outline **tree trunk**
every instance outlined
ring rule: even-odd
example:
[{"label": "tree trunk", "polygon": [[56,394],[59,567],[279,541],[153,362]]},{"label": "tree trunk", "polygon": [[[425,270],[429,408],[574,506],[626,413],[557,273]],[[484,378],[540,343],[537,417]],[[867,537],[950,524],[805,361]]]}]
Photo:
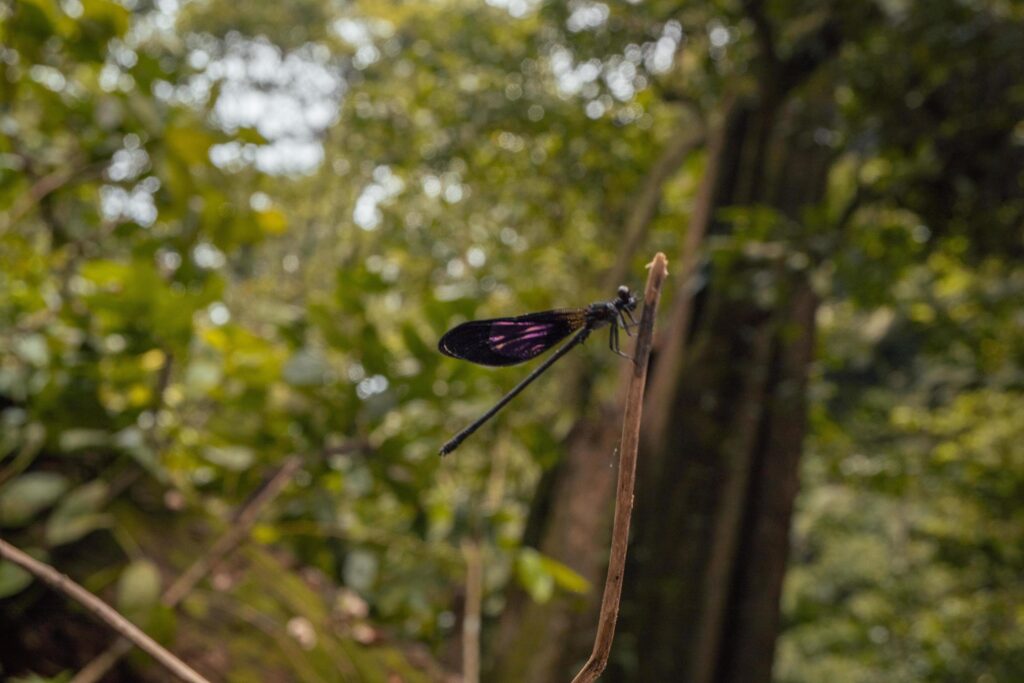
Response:
[{"label": "tree trunk", "polygon": [[[780,333],[792,335],[784,342],[778,339],[771,367],[777,375],[769,380],[772,391],[762,423],[763,437],[750,468],[748,503],[740,544],[742,555],[737,557],[732,605],[721,638],[715,675],[707,675],[693,680],[732,682],[770,681],[776,639],[779,630],[781,593],[788,554],[790,523],[798,487],[798,466],[806,424],[806,391],[809,366],[813,359],[815,317],[818,301],[806,282],[799,282],[791,293],[788,314]],[[709,659],[717,653],[709,650],[700,654]]]},{"label": "tree trunk", "polygon": [[[779,220],[781,252],[749,258],[739,255],[733,267],[712,274],[705,308],[677,371],[662,376],[648,398],[652,415],[666,411],[659,430],[646,438],[637,503],[636,527],[613,680],[683,680],[694,683],[769,681],[779,621],[778,609],[787,554],[789,524],[797,486],[797,468],[805,427],[805,391],[808,369],[813,359],[813,329],[817,304],[800,263],[789,258],[802,247],[801,235],[786,235],[786,221]],[[741,103],[729,118],[715,203],[719,206],[767,205],[795,223],[805,208],[822,200],[830,151],[809,141],[809,126],[796,106],[780,110],[770,101]]]}]

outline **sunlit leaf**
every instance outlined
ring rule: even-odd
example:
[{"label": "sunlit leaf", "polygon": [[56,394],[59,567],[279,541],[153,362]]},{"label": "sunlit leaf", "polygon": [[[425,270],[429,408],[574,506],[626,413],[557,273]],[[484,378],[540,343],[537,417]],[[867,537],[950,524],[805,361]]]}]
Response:
[{"label": "sunlit leaf", "polygon": [[59,439],[60,449],[65,452],[72,452],[78,450],[102,447],[108,445],[110,441],[110,434],[102,430],[88,429],[71,429],[61,432]]},{"label": "sunlit leaf", "polygon": [[109,525],[111,517],[98,511],[107,499],[108,486],[104,481],[94,480],[71,491],[61,502],[48,519],[46,529],[46,538],[49,544],[55,546],[72,542],[95,530]]},{"label": "sunlit leaf", "polygon": [[165,130],[164,134],[169,148],[176,156],[188,164],[207,164],[209,149],[216,141],[213,135],[201,129],[192,127],[186,128],[172,127]]},{"label": "sunlit leaf", "polygon": [[522,548],[516,556],[516,576],[521,586],[528,592],[535,602],[545,603],[553,597],[555,586],[555,578],[546,568],[541,554],[530,548]]},{"label": "sunlit leaf", "polygon": [[540,560],[543,570],[550,574],[553,578],[557,586],[565,590],[576,593],[586,593],[590,588],[590,582],[569,567],[547,556],[541,556]]},{"label": "sunlit leaf", "polygon": [[135,621],[139,621],[149,613],[157,603],[160,595],[161,583],[159,571],[155,564],[148,560],[140,559],[132,562],[122,572],[117,585],[117,605],[120,610]]},{"label": "sunlit leaf", "polygon": [[243,470],[251,466],[254,460],[254,454],[251,448],[239,445],[232,445],[230,446],[210,446],[204,449],[203,454],[207,460],[226,469],[238,471]]},{"label": "sunlit leaf", "polygon": [[267,210],[254,212],[254,216],[264,234],[269,235],[278,235],[286,233],[288,225],[287,218],[284,212],[276,209]]},{"label": "sunlit leaf", "polygon": [[0,488],[0,527],[15,527],[24,526],[43,510],[55,503],[69,487],[69,481],[64,475],[54,472],[28,472],[17,477]]},{"label": "sunlit leaf", "polygon": [[5,598],[16,594],[23,590],[32,583],[33,578],[30,573],[8,561],[0,560],[0,598]]}]

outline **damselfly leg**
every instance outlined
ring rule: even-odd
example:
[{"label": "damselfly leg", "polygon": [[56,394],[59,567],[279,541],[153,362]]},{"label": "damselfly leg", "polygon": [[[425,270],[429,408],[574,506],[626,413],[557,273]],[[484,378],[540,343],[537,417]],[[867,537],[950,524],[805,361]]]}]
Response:
[{"label": "damselfly leg", "polygon": [[[628,336],[632,336],[630,329],[632,327],[637,327],[638,323],[633,316],[631,312],[628,308],[620,308],[617,312],[623,328]],[[627,315],[628,317],[628,323],[627,320]]]},{"label": "damselfly leg", "polygon": [[618,330],[619,328],[619,324],[617,320],[613,320],[610,326],[609,341],[609,347],[611,351],[624,358],[633,360],[633,357],[620,351]]}]

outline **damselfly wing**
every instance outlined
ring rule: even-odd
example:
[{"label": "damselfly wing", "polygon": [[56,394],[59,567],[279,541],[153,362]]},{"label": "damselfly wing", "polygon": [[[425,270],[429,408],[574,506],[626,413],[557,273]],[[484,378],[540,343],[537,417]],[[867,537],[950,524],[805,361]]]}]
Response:
[{"label": "damselfly wing", "polygon": [[586,321],[585,309],[563,309],[538,312],[514,317],[470,321],[457,326],[445,334],[439,341],[439,349],[443,354],[487,366],[506,366],[521,363],[536,357],[585,325]]}]

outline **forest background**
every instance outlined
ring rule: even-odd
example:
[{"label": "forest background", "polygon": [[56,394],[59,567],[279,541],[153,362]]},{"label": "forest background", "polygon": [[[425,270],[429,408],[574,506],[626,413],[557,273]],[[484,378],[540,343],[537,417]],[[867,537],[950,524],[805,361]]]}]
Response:
[{"label": "forest background", "polygon": [[[1024,5],[1008,0],[375,1],[0,0],[0,537],[77,579],[214,681],[566,681],[589,653],[607,548],[624,367],[599,338],[571,355],[447,459],[437,447],[521,378],[520,369],[490,370],[440,356],[435,340],[458,321],[608,300],[619,283],[638,288],[654,250],[670,255],[670,273],[648,385],[632,547],[609,681],[777,682],[1008,682],[1024,680],[1024,44]],[[0,563],[0,679],[44,681],[101,680],[82,670],[114,641],[86,612],[9,563]],[[165,680],[165,672],[136,652],[107,663],[109,681]]]}]

